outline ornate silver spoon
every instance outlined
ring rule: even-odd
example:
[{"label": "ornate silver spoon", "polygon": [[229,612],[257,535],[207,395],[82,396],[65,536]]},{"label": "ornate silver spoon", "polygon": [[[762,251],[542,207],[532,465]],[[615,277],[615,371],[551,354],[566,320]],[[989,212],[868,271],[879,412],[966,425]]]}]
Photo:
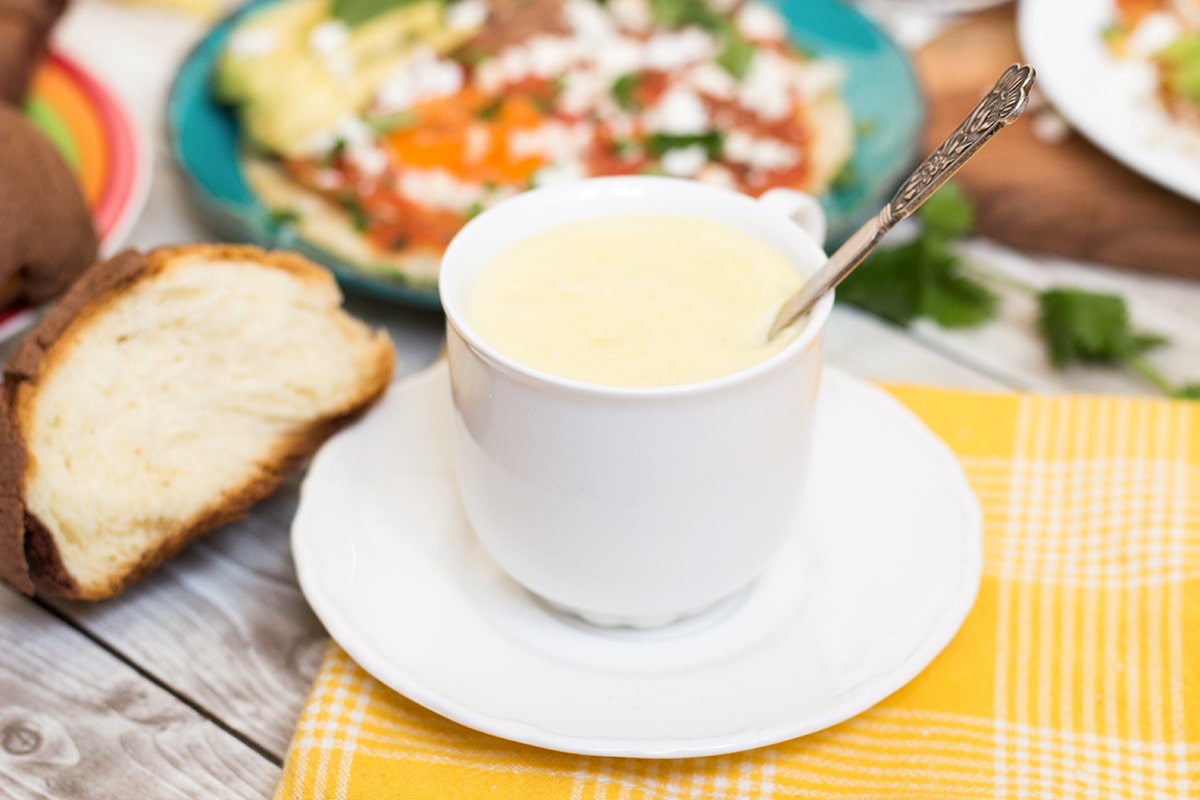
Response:
[{"label": "ornate silver spoon", "polygon": [[901,185],[889,203],[858,229],[798,291],[784,303],[768,334],[768,341],[813,306],[820,297],[835,287],[872,252],[888,231],[918,208],[1000,130],[1018,118],[1026,107],[1035,72],[1031,66],[1014,64],[1006,69],[991,90],[953,132],[917,168]]}]

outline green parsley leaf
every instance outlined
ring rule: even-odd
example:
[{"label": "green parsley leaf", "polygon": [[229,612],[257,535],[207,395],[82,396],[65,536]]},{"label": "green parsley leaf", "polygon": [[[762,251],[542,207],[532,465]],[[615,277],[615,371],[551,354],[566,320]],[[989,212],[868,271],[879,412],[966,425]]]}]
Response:
[{"label": "green parsley leaf", "polygon": [[981,283],[958,272],[957,257],[952,256],[929,282],[924,299],[923,308],[924,314],[945,328],[964,328],[977,326],[994,318],[999,297]]},{"label": "green parsley leaf", "polygon": [[723,68],[734,78],[740,80],[747,75],[755,55],[755,49],[752,44],[736,32],[732,26],[726,26],[722,38],[722,47],[716,58],[716,63]]},{"label": "green parsley leaf", "polygon": [[1172,397],[1179,399],[1200,400],[1200,383],[1191,383],[1177,387],[1172,394]]},{"label": "green parsley leaf", "polygon": [[940,236],[923,233],[906,244],[877,252],[846,278],[837,290],[838,299],[861,308],[899,326],[906,327],[919,318],[929,318],[946,328],[960,328],[978,325],[993,318],[998,298],[990,289],[963,272],[959,257]]},{"label": "green parsley leaf", "polygon": [[1061,369],[1078,362],[1121,364],[1139,352],[1139,340],[1131,328],[1125,301],[1120,296],[1083,290],[1062,288],[1043,291],[1038,296],[1039,316],[1038,323],[1046,344],[1049,357],[1055,367]]},{"label": "green parsley leaf", "polygon": [[269,211],[267,221],[268,226],[275,229],[294,224],[300,221],[300,217],[299,213],[292,209],[286,208],[277,208]]},{"label": "green parsley leaf", "polygon": [[498,117],[505,100],[504,95],[498,95],[475,110],[474,115],[477,119],[484,121],[495,121]]},{"label": "green parsley leaf", "polygon": [[348,213],[352,225],[357,232],[365,232],[369,225],[369,218],[364,208],[353,195],[346,193],[339,196],[339,203],[344,210]]},{"label": "green parsley leaf", "polygon": [[952,184],[944,187],[929,199],[916,214],[923,224],[922,232],[912,240],[897,247],[877,251],[843,281],[837,291],[839,299],[875,314],[904,328],[919,318],[928,318],[946,328],[961,328],[975,326],[991,320],[995,314],[998,296],[984,284],[967,274],[950,241],[970,231],[975,213],[968,199]]},{"label": "green parsley leaf", "polygon": [[954,184],[947,184],[927,200],[917,213],[923,223],[925,233],[947,239],[951,239],[968,234],[974,225],[975,217],[974,206],[962,191]]},{"label": "green parsley leaf", "polygon": [[646,150],[652,157],[660,157],[670,150],[685,148],[695,145],[700,145],[704,148],[709,159],[715,159],[720,157],[723,150],[724,140],[720,131],[713,130],[698,134],[673,134],[655,133],[646,138]]},{"label": "green parsley leaf", "polygon": [[836,291],[837,300],[858,307],[898,326],[907,327],[921,314],[923,301],[923,270],[921,266],[924,244],[919,238],[904,245],[877,251],[845,278]]},{"label": "green parsley leaf", "polygon": [[639,110],[641,106],[634,95],[641,77],[635,73],[628,73],[617,78],[613,83],[610,90],[615,101],[622,110],[633,112]]},{"label": "green parsley leaf", "polygon": [[704,0],[650,0],[651,15],[655,23],[666,28],[675,29],[693,25],[714,32],[720,31],[728,24],[723,16],[708,6]]}]

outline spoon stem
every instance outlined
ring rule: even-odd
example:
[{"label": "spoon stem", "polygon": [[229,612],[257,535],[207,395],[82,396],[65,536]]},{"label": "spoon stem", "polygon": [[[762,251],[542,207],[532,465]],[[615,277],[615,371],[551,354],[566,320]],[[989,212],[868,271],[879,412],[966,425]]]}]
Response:
[{"label": "spoon stem", "polygon": [[1014,64],[1006,69],[991,90],[959,125],[914,171],[900,186],[889,203],[857,230],[800,289],[783,305],[768,334],[768,341],[807,311],[825,294],[835,287],[872,252],[885,235],[901,220],[909,216],[942,186],[1001,129],[1017,119],[1025,109],[1035,76],[1035,70],[1027,65]]}]

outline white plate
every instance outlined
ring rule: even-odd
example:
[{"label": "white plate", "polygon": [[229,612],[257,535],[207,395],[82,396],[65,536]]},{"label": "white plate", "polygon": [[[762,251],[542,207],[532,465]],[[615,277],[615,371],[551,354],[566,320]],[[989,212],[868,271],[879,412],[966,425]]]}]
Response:
[{"label": "white plate", "polygon": [[950,641],[974,602],[982,570],[980,509],[954,456],[920,421],[886,393],[829,369],[819,399],[812,485],[801,521],[772,568],[751,587],[700,618],[650,632],[594,629],[548,609],[502,575],[476,544],[459,503],[449,445],[450,401],[447,369],[441,364],[396,384],[364,420],[336,436],[316,455],[303,487],[291,537],[300,583],[310,604],[335,640],[368,672],[390,688],[463,725],[512,740],[573,753],[646,757],[688,757],[739,751],[785,740],[833,725],[873,705],[912,679]]},{"label": "white plate", "polygon": [[1200,132],[1173,121],[1155,98],[1155,73],[1148,64],[1112,58],[1101,41],[1101,29],[1113,20],[1113,0],[1021,0],[1018,19],[1019,38],[1025,58],[1038,71],[1038,86],[1077,130],[1115,158],[1154,181],[1200,203]]}]

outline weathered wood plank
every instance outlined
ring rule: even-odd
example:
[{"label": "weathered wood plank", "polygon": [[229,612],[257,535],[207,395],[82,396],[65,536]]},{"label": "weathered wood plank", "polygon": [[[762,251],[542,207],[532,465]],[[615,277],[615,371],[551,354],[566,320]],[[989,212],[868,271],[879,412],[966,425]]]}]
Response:
[{"label": "weathered wood plank", "polygon": [[1002,390],[1010,387],[1005,384],[902,332],[897,328],[854,308],[836,306],[826,329],[823,350],[827,363],[865,379],[880,382],[908,383],[921,382],[938,385],[989,390]]},{"label": "weathered wood plank", "polygon": [[301,595],[296,582],[287,539],[297,497],[298,475],[292,476],[278,492],[255,509],[252,516],[224,528],[197,543],[119,597],[100,603],[52,601],[60,612],[158,680],[280,759],[285,755],[295,721],[315,675],[327,636]]},{"label": "weathered wood plank", "polygon": [[[989,271],[1033,287],[1069,286],[1119,294],[1127,299],[1135,328],[1164,334],[1172,340],[1170,345],[1147,355],[1172,381],[1200,381],[1200,326],[1196,319],[1196,309],[1200,308],[1200,281],[1138,274],[1050,258],[1030,258],[981,239],[968,243],[962,251],[969,261]],[[1018,290],[1004,290],[999,320],[969,331],[947,331],[925,324],[915,326],[912,337],[962,364],[1015,387],[1042,392],[1154,393],[1152,387],[1127,371],[1106,367],[1074,367],[1062,373],[1050,366],[1036,332],[1037,307],[1033,297]]]},{"label": "weathered wood plank", "polygon": [[18,800],[144,798],[269,798],[280,768],[28,599],[0,587],[0,797]]}]

